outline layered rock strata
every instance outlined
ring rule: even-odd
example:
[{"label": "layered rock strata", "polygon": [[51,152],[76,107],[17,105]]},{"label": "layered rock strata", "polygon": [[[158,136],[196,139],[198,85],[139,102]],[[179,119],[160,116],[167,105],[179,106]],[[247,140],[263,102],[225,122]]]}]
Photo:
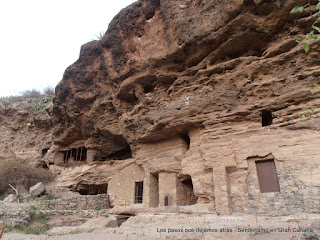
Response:
[{"label": "layered rock strata", "polygon": [[[289,14],[292,7],[305,2],[292,0],[285,1],[243,0],[222,1],[204,0],[190,1],[140,0],[120,12],[109,25],[109,29],[101,40],[88,43],[82,47],[79,59],[65,71],[63,79],[56,88],[56,97],[53,110],[53,146],[48,157],[52,168],[60,174],[58,185],[76,190],[79,184],[97,185],[108,183],[108,191],[112,205],[142,204],[146,207],[173,205],[208,204],[214,211],[224,214],[235,212],[282,214],[302,212],[320,213],[320,208],[319,121],[316,117],[318,109],[313,110],[310,118],[299,117],[319,105],[319,88],[313,88],[313,84],[319,80],[320,73],[319,42],[310,44],[312,50],[307,53],[293,39],[306,33],[315,16],[308,12],[295,15]],[[267,162],[275,172],[275,190],[263,189],[264,180],[259,169],[262,162]],[[79,153],[82,149],[86,150],[85,156]],[[142,181],[143,189],[139,188]]]}]

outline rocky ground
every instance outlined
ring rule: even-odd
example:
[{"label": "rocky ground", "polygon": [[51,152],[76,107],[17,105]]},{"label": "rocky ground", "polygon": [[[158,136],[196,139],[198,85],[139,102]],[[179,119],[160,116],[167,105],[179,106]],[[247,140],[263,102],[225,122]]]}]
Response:
[{"label": "rocky ground", "polygon": [[44,239],[68,239],[72,240],[91,239],[113,239],[115,240],[130,239],[134,240],[139,239],[153,240],[160,239],[216,239],[280,239],[319,239],[320,229],[320,215],[304,214],[285,216],[257,216],[248,215],[226,216],[217,216],[213,214],[201,212],[191,214],[181,213],[157,213],[141,213],[136,216],[130,218],[119,227],[105,227],[112,217],[91,219],[82,225],[70,227],[57,227],[50,230],[44,235],[27,235],[14,232],[6,233],[2,239],[20,240],[33,239],[37,240]]},{"label": "rocky ground", "polygon": [[[310,240],[319,239],[320,233],[320,214],[311,214],[299,213],[294,215],[280,216],[261,214],[254,215],[240,214],[221,216],[209,209],[207,205],[198,204],[193,206],[172,206],[146,209],[138,205],[127,207],[117,207],[109,209],[92,208],[88,209],[80,209],[81,205],[74,205],[74,201],[91,201],[85,196],[79,200],[79,196],[75,197],[71,193],[57,199],[42,201],[44,197],[23,203],[7,203],[0,201],[0,216],[4,221],[6,229],[3,239],[17,240],[68,239],[72,240],[93,239],[131,240],[181,239],[197,240],[202,239],[266,239],[299,239]],[[66,202],[67,200],[71,203],[69,207],[61,204],[66,209],[48,209],[48,206],[52,206],[58,203]],[[30,233],[43,226],[47,227],[36,234],[26,234],[26,230],[21,224],[26,225]],[[9,222],[17,227],[13,228],[8,227]],[[29,209],[33,205],[34,213]],[[100,201],[94,198],[91,202]]]},{"label": "rocky ground", "polygon": [[36,166],[43,164],[43,157],[51,146],[52,142],[50,131],[52,126],[50,118],[50,110],[52,107],[52,101],[54,94],[53,90],[43,94],[34,90],[32,90],[18,96],[2,97],[0,99],[0,131],[1,135],[0,144],[0,161],[7,160],[20,160]]}]

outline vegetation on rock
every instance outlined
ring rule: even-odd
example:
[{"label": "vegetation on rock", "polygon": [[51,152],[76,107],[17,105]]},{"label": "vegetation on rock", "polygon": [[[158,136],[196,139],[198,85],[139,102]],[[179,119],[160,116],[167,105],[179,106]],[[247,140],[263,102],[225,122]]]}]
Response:
[{"label": "vegetation on rock", "polygon": [[315,40],[320,40],[320,27],[318,26],[320,22],[320,16],[318,15],[320,12],[320,0],[318,0],[318,4],[317,4],[315,9],[312,9],[311,3],[309,0],[307,4],[306,4],[302,6],[297,6],[292,9],[290,13],[292,14],[297,13],[301,13],[304,11],[309,11],[310,15],[310,16],[314,16],[315,20],[314,20],[312,25],[311,26],[312,30],[310,30],[310,32],[305,35],[305,42],[302,37],[298,37],[294,40],[299,43],[303,43],[303,48],[307,53],[310,49],[310,43],[311,43]]},{"label": "vegetation on rock", "polygon": [[[302,37],[298,37],[294,40],[298,43],[303,43],[303,48],[306,53],[310,50],[310,44],[315,40],[320,40],[320,27],[318,27],[320,22],[320,15],[319,17],[320,11],[320,0],[318,0],[318,2],[315,8],[315,9],[310,7],[312,7],[310,0],[308,2],[308,3],[302,6],[296,6],[292,9],[290,13],[293,14],[297,13],[301,13],[305,11],[309,11],[311,17],[315,19],[310,27],[311,28],[310,32],[306,34],[304,38]],[[312,110],[309,109],[307,114],[300,115],[301,120],[302,119],[307,117],[311,117],[314,113],[315,108],[310,109]],[[319,79],[319,83],[314,83],[313,85],[313,89],[316,89],[320,87],[320,81]],[[318,129],[320,132],[320,127]]]},{"label": "vegetation on rock", "polygon": [[23,225],[21,224],[13,226],[7,225],[5,225],[6,232],[9,232],[15,230],[20,231],[26,234],[34,234],[38,235],[39,234],[43,234],[48,230],[49,230],[48,220],[51,218],[45,214],[38,209],[33,205],[32,204],[29,208],[25,209],[25,212],[29,214],[31,219],[31,220],[27,225]]},{"label": "vegetation on rock", "polygon": [[27,163],[17,160],[9,160],[0,162],[0,195],[5,193],[11,188],[9,184],[13,186],[17,189],[22,189],[29,190],[29,188],[39,182],[47,182],[51,181],[53,177],[50,172],[42,168],[37,168],[33,167]]},{"label": "vegetation on rock", "polygon": [[48,194],[43,196],[39,199],[42,201],[50,201],[55,200],[60,198],[61,197],[50,194]]},{"label": "vegetation on rock", "polygon": [[0,97],[0,104],[2,104],[6,107],[12,104],[21,102],[25,102],[25,109],[33,113],[35,113],[41,111],[45,109],[48,103],[52,102],[54,97],[54,89],[50,87],[48,87],[44,89],[42,93],[39,91],[34,89],[25,91],[20,95],[16,96]]}]

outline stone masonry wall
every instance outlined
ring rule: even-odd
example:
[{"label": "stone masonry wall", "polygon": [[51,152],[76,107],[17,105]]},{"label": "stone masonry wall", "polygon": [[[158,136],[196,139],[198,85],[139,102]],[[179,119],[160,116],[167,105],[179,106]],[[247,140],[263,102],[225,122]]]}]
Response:
[{"label": "stone masonry wall", "polygon": [[315,186],[306,186],[303,182],[298,180],[295,175],[297,166],[291,163],[276,161],[275,162],[280,188],[280,192],[260,193],[258,177],[254,161],[248,161],[249,164],[248,169],[249,170],[248,181],[249,186],[248,193],[248,201],[249,205],[248,212],[253,213],[259,212],[277,214],[294,214],[299,212],[320,213],[320,196],[319,192],[320,188]]},{"label": "stone masonry wall", "polygon": [[109,196],[106,194],[99,194],[97,195],[82,195],[69,197],[65,197],[60,199],[52,200],[48,200],[43,203],[43,207],[44,209],[53,210],[78,210],[99,209],[106,209],[110,208]]},{"label": "stone masonry wall", "polygon": [[[320,155],[318,133],[306,130],[298,130],[294,131],[286,130],[277,130],[271,128],[240,135],[235,135],[231,138],[217,139],[209,141],[209,135],[203,135],[202,139],[208,140],[199,148],[203,150],[204,163],[214,161],[213,176],[216,201],[215,209],[219,212],[234,212],[261,213],[277,215],[295,214],[301,212],[316,213],[320,213],[320,186],[319,182],[320,178],[319,170],[320,164],[318,160]],[[280,192],[275,192],[261,193],[260,188],[256,165],[256,161],[265,159],[274,159],[278,179],[279,181]],[[226,168],[226,178],[221,177],[223,172],[220,168]],[[192,177],[197,173],[189,171]],[[208,146],[211,146],[211,151],[208,151]],[[214,171],[218,166],[220,171]]]},{"label": "stone masonry wall", "polygon": [[8,225],[15,226],[21,224],[27,224],[31,219],[30,214],[24,209],[27,209],[29,205],[25,204],[11,203],[6,203],[2,201],[0,201],[0,221]]}]

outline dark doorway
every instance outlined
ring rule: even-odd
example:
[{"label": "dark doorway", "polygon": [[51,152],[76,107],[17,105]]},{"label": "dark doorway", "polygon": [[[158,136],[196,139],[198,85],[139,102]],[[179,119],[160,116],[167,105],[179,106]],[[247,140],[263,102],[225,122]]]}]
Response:
[{"label": "dark doorway", "polygon": [[262,126],[267,126],[272,124],[273,117],[272,116],[272,112],[269,110],[263,110],[262,113]]},{"label": "dark doorway", "polygon": [[257,161],[256,164],[257,171],[259,180],[260,190],[261,193],[270,192],[280,192],[279,182],[278,179],[275,165],[274,160],[268,160],[266,161]]},{"label": "dark doorway", "polygon": [[164,206],[169,206],[169,201],[170,195],[166,195],[164,201]]},{"label": "dark doorway", "polygon": [[197,203],[197,198],[194,193],[193,190],[193,185],[192,181],[191,176],[187,175],[185,175],[181,177],[181,182],[182,184],[179,193],[181,196],[179,200],[179,205],[183,205],[181,206],[188,205],[193,205]]},{"label": "dark doorway", "polygon": [[78,184],[77,189],[78,192],[82,195],[92,195],[103,194],[107,193],[108,188],[108,184],[106,183],[107,184],[96,185]]},{"label": "dark doorway", "polygon": [[135,182],[135,203],[137,204],[141,204],[143,201],[143,181],[141,182]]}]

